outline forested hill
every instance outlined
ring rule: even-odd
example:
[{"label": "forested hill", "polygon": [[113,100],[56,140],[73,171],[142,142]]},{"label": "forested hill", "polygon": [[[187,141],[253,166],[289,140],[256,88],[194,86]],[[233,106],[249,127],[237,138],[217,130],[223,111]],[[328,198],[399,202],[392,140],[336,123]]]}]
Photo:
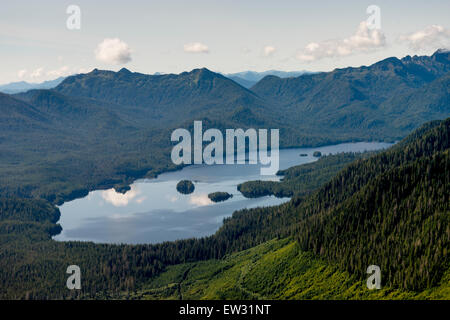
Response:
[{"label": "forested hill", "polygon": [[[311,120],[309,129],[322,128],[326,125],[330,128],[340,127],[352,131],[363,128],[368,132],[376,132],[380,129],[389,130],[390,134],[403,132],[419,127],[424,116],[428,120],[439,119],[442,112],[449,112],[449,91],[450,51],[438,50],[431,56],[408,56],[402,59],[388,58],[372,65],[353,68],[337,69],[331,72],[305,75],[294,78],[283,79],[273,76],[267,76],[250,89],[259,96],[269,101],[285,112],[297,111],[291,115],[301,126],[308,126],[307,120]],[[380,131],[380,136],[387,134]]]},{"label": "forested hill", "polygon": [[443,274],[450,266],[450,150],[450,119],[440,122],[430,123],[398,145],[385,152],[365,160],[357,161],[342,171],[310,198],[297,208],[300,222],[295,231],[296,237],[302,249],[310,251],[338,264],[349,272],[363,275],[367,266],[372,264],[379,265],[384,272],[384,280],[392,286],[414,290],[419,290],[438,284]]},{"label": "forested hill", "polygon": [[[450,290],[450,201],[450,119],[428,123],[397,145],[386,151],[352,163],[308,197],[295,198],[288,204],[270,208],[258,208],[236,212],[212,238],[228,248],[228,252],[256,247],[233,255],[227,255],[224,260],[185,264],[169,268],[165,273],[149,281],[146,289],[138,291],[137,297],[155,298],[176,297],[176,292],[169,287],[175,282],[184,287],[183,296],[193,298],[245,298],[249,299],[266,298],[326,298],[331,299],[386,298],[428,298],[449,299]],[[366,270],[371,264],[381,267],[382,290],[367,291],[365,281],[367,277]],[[279,249],[280,239],[286,239],[289,245]],[[303,181],[298,188],[308,190],[308,184]],[[294,236],[295,242],[290,242],[290,236]],[[268,240],[276,238],[277,242]]]},{"label": "forested hill", "polygon": [[[299,249],[323,261],[315,267],[302,259],[301,264],[313,269],[295,271],[300,273],[291,275],[298,255],[284,257],[282,262],[275,259],[271,265],[282,263],[276,277],[263,280],[283,294],[284,271],[291,276],[303,276],[306,272],[322,277],[325,263],[350,277],[341,281],[364,279],[367,266],[374,264],[381,266],[383,286],[392,289],[419,292],[439,286],[445,286],[444,273],[449,270],[450,226],[450,154],[450,119],[428,123],[393,148],[368,158],[358,160],[347,167],[309,196],[296,197],[287,203],[276,207],[256,208],[235,212],[213,236],[200,239],[191,239],[154,245],[102,245],[90,243],[58,242],[49,239],[60,227],[54,223],[60,214],[54,207],[41,200],[1,199],[0,204],[0,251],[2,255],[0,262],[0,298],[68,298],[116,297],[121,291],[133,292],[144,287],[148,281],[165,272],[169,266],[211,259],[221,259],[232,253],[251,248],[276,238],[295,238]],[[65,288],[66,266],[75,263],[83,269],[83,290],[74,294]],[[326,281],[318,284],[314,282],[308,290],[329,292],[334,284]],[[207,282],[217,276],[206,269],[191,271]],[[287,290],[300,292],[302,287],[294,285],[296,280],[292,279]],[[230,290],[225,297],[236,298],[237,291]],[[331,292],[329,297],[339,297],[343,292]],[[255,272],[250,273],[261,280],[264,276]],[[218,269],[218,275],[233,266]],[[239,285],[232,282],[228,279],[227,286]],[[185,272],[184,266],[176,269]],[[309,189],[307,182],[302,188]],[[252,261],[257,261],[258,255]]]},{"label": "forested hill", "polygon": [[119,105],[125,108],[133,107],[138,110],[142,117],[136,117],[135,121],[146,125],[159,126],[177,126],[187,120],[207,118],[218,119],[228,114],[228,121],[237,108],[247,107],[252,109],[251,113],[267,116],[266,121],[274,120],[268,104],[252,92],[220,74],[212,72],[206,68],[200,69],[195,69],[190,72],[184,72],[178,75],[173,74],[163,75],[148,75],[132,72],[124,68],[117,72],[95,70],[87,74],[78,75],[67,78],[53,90],[68,96],[81,97],[87,97]]}]

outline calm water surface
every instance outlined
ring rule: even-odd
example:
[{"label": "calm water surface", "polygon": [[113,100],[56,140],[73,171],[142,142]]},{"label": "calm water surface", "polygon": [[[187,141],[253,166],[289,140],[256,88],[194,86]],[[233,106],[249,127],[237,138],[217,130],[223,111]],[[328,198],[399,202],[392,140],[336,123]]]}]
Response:
[{"label": "calm water surface", "polygon": [[[91,241],[105,243],[155,243],[172,240],[211,235],[221,226],[224,218],[230,216],[237,209],[277,205],[289,200],[288,198],[281,199],[271,196],[254,199],[246,199],[236,188],[238,184],[251,180],[279,180],[278,176],[260,176],[260,165],[247,165],[197,165],[186,167],[179,171],[165,173],[154,179],[139,180],[131,185],[131,190],[124,194],[115,192],[114,189],[90,192],[88,196],[65,203],[60,207],[61,215],[60,223],[63,228],[62,233],[53,238],[62,241],[70,240]],[[314,148],[301,148],[280,150],[280,169],[285,169],[295,165],[317,161],[312,155],[314,151],[320,151],[324,155],[342,152],[376,150],[389,147],[389,143],[362,143],[350,143]],[[178,194],[175,184],[184,179],[192,180],[195,185],[195,192],[189,195]],[[233,198],[221,203],[212,203],[206,195],[217,191],[225,191],[233,194]],[[302,152],[309,156],[301,157]]]}]

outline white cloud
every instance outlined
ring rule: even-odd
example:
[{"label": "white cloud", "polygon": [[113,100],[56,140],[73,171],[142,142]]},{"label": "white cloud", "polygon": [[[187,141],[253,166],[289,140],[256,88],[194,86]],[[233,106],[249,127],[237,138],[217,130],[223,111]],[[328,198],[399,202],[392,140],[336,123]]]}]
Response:
[{"label": "white cloud", "polygon": [[409,47],[416,50],[431,49],[446,48],[450,48],[450,30],[442,26],[438,25],[431,25],[423,29],[410,34],[401,36],[400,41],[407,43]]},{"label": "white cloud", "polygon": [[86,73],[90,71],[87,69],[81,69],[74,67],[66,66],[62,66],[58,68],[46,71],[46,68],[42,67],[37,68],[29,72],[27,69],[22,69],[17,72],[17,77],[20,79],[26,79],[26,81],[36,81],[53,80],[53,79],[78,73]]},{"label": "white cloud", "polygon": [[69,71],[69,67],[67,66],[63,66],[63,67],[53,70],[51,70],[47,72],[47,76],[53,77],[55,78],[68,75],[70,73]]},{"label": "white cloud", "polygon": [[45,68],[41,67],[36,69],[30,74],[31,79],[32,78],[33,79],[40,78],[42,76],[44,69]]},{"label": "white cloud", "polygon": [[[130,190],[124,194],[116,192],[114,189],[110,189],[105,191],[102,191],[102,198],[107,202],[117,207],[126,206],[128,205],[130,201],[137,197],[140,193],[140,192],[136,187],[132,186]],[[140,200],[139,198],[136,203],[140,203],[141,198]]]},{"label": "white cloud", "polygon": [[104,63],[118,65],[127,63],[132,60],[131,55],[132,52],[128,44],[117,38],[106,38],[98,45],[95,51],[95,55],[97,60]]},{"label": "white cloud", "polygon": [[378,29],[369,29],[365,20],[359,24],[356,33],[348,38],[309,43],[302,51],[297,54],[297,59],[305,62],[309,62],[319,60],[325,58],[346,56],[360,52],[365,52],[386,46],[386,42],[384,34]]},{"label": "white cloud", "polygon": [[276,49],[275,47],[271,46],[265,46],[263,49],[263,55],[266,57],[272,56],[275,53]]},{"label": "white cloud", "polygon": [[27,73],[27,70],[25,69],[21,69],[23,70],[19,70],[17,74],[17,75],[20,79],[24,78]]},{"label": "white cloud", "polygon": [[184,45],[184,51],[188,53],[209,53],[209,49],[208,46],[202,43],[198,42],[193,42],[195,43],[189,43]]}]

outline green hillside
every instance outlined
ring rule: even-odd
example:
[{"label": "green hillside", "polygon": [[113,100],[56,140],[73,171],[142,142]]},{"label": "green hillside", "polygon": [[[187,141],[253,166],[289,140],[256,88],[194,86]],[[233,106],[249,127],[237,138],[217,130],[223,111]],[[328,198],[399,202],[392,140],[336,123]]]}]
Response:
[{"label": "green hillside", "polygon": [[450,269],[445,275],[437,286],[419,293],[413,291],[401,290],[383,285],[381,290],[367,290],[366,281],[358,279],[347,272],[340,270],[336,265],[325,262],[311,254],[300,250],[298,244],[290,239],[268,241],[254,248],[230,255],[221,260],[215,260],[171,266],[163,273],[145,284],[135,292],[123,292],[120,297],[126,299],[264,299],[414,299],[450,299]]},{"label": "green hillside", "polygon": [[[429,124],[398,145],[383,153],[355,162],[343,170],[311,196],[303,201],[294,209],[296,217],[291,221],[297,225],[292,233],[296,241],[290,239],[270,241],[249,250],[227,256],[223,259],[172,267],[138,291],[140,298],[273,299],[450,299],[450,174],[450,118],[443,122]],[[382,271],[384,288],[379,291],[369,291],[365,286],[365,269],[372,264],[380,265]]]},{"label": "green hillside", "polygon": [[[0,203],[0,271],[0,298],[105,298],[110,297],[167,298],[171,297],[196,298],[405,298],[448,298],[450,233],[449,170],[450,119],[427,124],[393,147],[383,152],[358,160],[347,166],[317,190],[279,206],[236,211],[224,224],[214,236],[198,239],[190,239],[153,245],[108,245],[80,242],[57,242],[49,239],[60,227],[55,223],[60,212],[44,200],[3,199]],[[65,266],[76,263],[83,269],[83,289],[79,292],[70,292],[65,289]],[[364,288],[365,270],[372,263],[382,268],[383,290],[367,293]]]}]

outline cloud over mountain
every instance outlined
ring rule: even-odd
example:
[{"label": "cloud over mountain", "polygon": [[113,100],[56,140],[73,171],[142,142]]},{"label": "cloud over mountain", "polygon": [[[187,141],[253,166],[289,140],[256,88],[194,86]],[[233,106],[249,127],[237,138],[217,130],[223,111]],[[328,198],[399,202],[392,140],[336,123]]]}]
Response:
[{"label": "cloud over mountain", "polygon": [[18,71],[17,74],[18,78],[20,79],[24,78],[27,73],[27,70],[26,69],[22,69]]},{"label": "cloud over mountain", "polygon": [[266,58],[267,57],[273,56],[276,51],[276,48],[272,46],[268,45],[263,48],[263,54]]},{"label": "cloud over mountain", "polygon": [[132,60],[131,55],[132,51],[128,45],[128,44],[117,38],[106,38],[98,45],[95,51],[95,55],[97,60],[104,63],[116,65],[125,64]]},{"label": "cloud over mountain", "polygon": [[409,34],[400,37],[400,41],[404,42],[413,49],[418,50],[428,49],[449,48],[450,46],[450,30],[442,26],[438,25],[430,25],[425,28]]},{"label": "cloud over mountain", "polygon": [[209,49],[208,46],[202,43],[198,42],[193,42],[195,43],[189,43],[184,45],[184,52],[191,53],[209,53]]},{"label": "cloud over mountain", "polygon": [[310,62],[326,58],[346,56],[360,52],[364,52],[377,49],[385,46],[386,42],[384,34],[378,29],[370,29],[368,26],[366,21],[362,21],[359,25],[357,30],[354,35],[343,39],[337,39],[318,42],[311,42],[301,51],[297,55],[298,60],[306,62]]},{"label": "cloud over mountain", "polygon": [[51,70],[47,72],[47,75],[51,77],[59,77],[66,76],[70,74],[70,71],[68,66],[63,66],[57,69]]},{"label": "cloud over mountain", "polygon": [[30,77],[33,79],[41,77],[43,73],[44,69],[43,67],[40,67],[36,69],[31,73]]}]

